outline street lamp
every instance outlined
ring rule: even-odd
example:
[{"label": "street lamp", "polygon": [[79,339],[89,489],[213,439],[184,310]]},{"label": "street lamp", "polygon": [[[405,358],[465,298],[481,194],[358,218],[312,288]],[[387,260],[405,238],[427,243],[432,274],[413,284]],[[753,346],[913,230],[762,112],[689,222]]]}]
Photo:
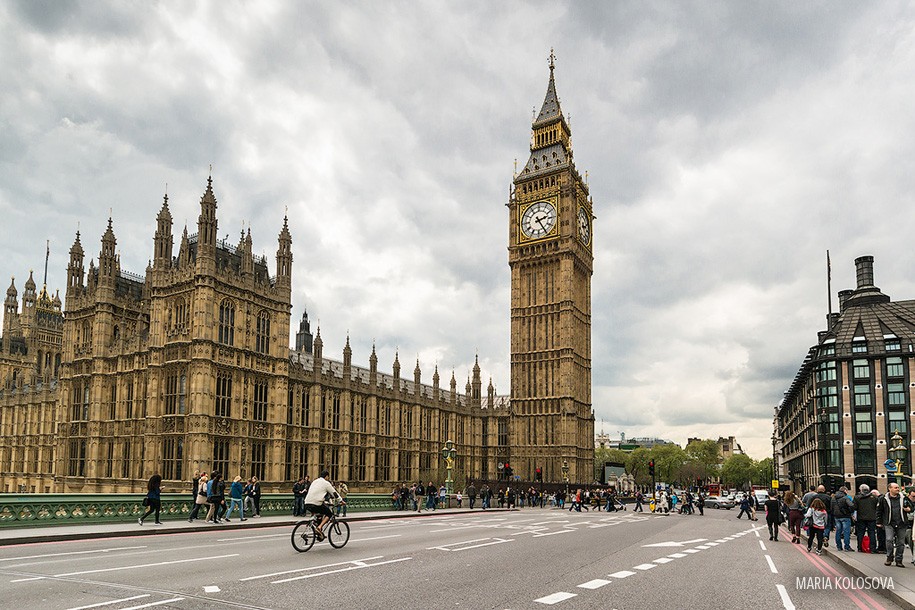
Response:
[{"label": "street lamp", "polygon": [[447,440],[442,450],[442,455],[445,461],[447,471],[446,488],[446,493],[450,496],[453,492],[453,482],[452,475],[455,461],[456,451],[453,441]]},{"label": "street lamp", "polygon": [[820,454],[820,474],[819,478],[821,483],[825,485],[826,479],[826,466],[827,462],[826,455],[826,450],[824,444],[825,438],[826,425],[828,418],[825,408],[821,408],[819,412],[819,419],[820,433],[818,436],[818,447]]},{"label": "street lamp", "polygon": [[561,469],[563,480],[566,485],[566,494],[568,497],[569,489],[569,484],[570,480],[569,475],[569,466],[567,460],[563,460]]},{"label": "street lamp", "polygon": [[903,485],[903,480],[902,466],[906,453],[907,449],[903,444],[903,439],[897,427],[891,439],[893,445],[888,451],[895,463],[895,476],[898,484],[902,489]]}]

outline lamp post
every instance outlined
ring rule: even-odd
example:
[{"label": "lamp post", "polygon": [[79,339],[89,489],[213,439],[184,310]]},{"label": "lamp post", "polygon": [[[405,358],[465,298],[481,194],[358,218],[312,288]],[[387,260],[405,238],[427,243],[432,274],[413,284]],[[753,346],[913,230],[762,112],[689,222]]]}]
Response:
[{"label": "lamp post", "polygon": [[820,468],[819,483],[824,484],[825,486],[826,476],[826,466],[827,462],[825,444],[824,446],[826,425],[828,418],[825,408],[821,408],[819,412],[819,422],[820,432],[818,436],[818,447],[820,455]]},{"label": "lamp post", "polygon": [[447,472],[447,478],[445,482],[446,486],[446,492],[450,498],[453,491],[453,480],[452,475],[455,461],[456,451],[453,441],[447,440],[442,450],[442,455],[445,461]]},{"label": "lamp post", "polygon": [[562,473],[563,480],[566,486],[566,496],[568,496],[569,490],[569,484],[570,480],[569,475],[569,466],[567,460],[563,460],[561,471]]},{"label": "lamp post", "polygon": [[902,464],[905,459],[907,449],[903,444],[903,439],[898,429],[896,429],[893,436],[891,438],[893,445],[888,451],[895,463],[895,475],[897,483],[901,489],[903,486],[903,479]]},{"label": "lamp post", "polygon": [[771,438],[772,442],[773,453],[772,470],[772,477],[771,479],[773,487],[777,490],[778,486],[777,483],[779,478],[778,473],[777,451],[776,450],[777,437],[774,431]]}]

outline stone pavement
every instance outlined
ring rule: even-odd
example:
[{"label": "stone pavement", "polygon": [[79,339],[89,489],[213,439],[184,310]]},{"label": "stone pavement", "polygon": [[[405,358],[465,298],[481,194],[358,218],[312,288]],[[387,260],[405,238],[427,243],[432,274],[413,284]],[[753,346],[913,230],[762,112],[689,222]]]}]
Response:
[{"label": "stone pavement", "polygon": [[[906,568],[899,568],[894,565],[884,566],[886,555],[881,553],[868,554],[851,551],[837,551],[835,545],[835,538],[833,534],[828,548],[824,549],[823,557],[855,576],[862,577],[883,579],[889,577],[893,578],[893,589],[881,589],[881,593],[889,597],[900,606],[915,609],[915,565],[911,551],[906,550],[904,563]],[[781,535],[790,540],[790,535],[783,526]],[[806,544],[806,537],[802,532],[803,544]],[[853,535],[852,540],[852,548],[856,544]]]},{"label": "stone pavement", "polygon": [[[0,546],[85,539],[168,534],[188,532],[247,529],[253,529],[288,525],[290,527],[304,518],[290,516],[249,517],[242,523],[236,516],[229,523],[211,524],[199,519],[190,524],[186,519],[168,520],[161,525],[154,525],[150,517],[141,527],[136,521],[128,522],[76,525],[57,525],[22,527],[0,527]],[[343,519],[349,522],[388,519],[451,515],[461,515],[486,512],[501,512],[507,509],[450,508],[449,509],[425,510],[421,513],[405,510],[398,511],[390,510],[352,513]]]}]

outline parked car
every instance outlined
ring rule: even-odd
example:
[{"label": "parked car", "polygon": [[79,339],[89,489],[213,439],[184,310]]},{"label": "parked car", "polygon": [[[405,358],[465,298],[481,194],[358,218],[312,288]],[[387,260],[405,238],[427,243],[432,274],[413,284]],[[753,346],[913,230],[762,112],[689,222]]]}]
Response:
[{"label": "parked car", "polygon": [[724,508],[729,510],[735,507],[734,501],[726,497],[720,496],[708,496],[705,500],[705,507],[719,509]]},{"label": "parked car", "polygon": [[769,498],[768,491],[764,490],[754,490],[753,493],[760,507],[762,507]]}]

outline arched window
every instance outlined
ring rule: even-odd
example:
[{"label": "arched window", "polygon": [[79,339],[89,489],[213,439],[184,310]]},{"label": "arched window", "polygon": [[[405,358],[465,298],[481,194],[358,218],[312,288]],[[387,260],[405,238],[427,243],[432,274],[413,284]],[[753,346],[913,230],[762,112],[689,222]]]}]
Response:
[{"label": "arched window", "polygon": [[270,349],[270,316],[268,312],[263,311],[258,314],[256,325],[255,351],[262,354],[268,354]]},{"label": "arched window", "polygon": [[234,328],[235,308],[233,303],[228,299],[221,302],[219,313],[218,342],[229,346],[234,345]]}]

